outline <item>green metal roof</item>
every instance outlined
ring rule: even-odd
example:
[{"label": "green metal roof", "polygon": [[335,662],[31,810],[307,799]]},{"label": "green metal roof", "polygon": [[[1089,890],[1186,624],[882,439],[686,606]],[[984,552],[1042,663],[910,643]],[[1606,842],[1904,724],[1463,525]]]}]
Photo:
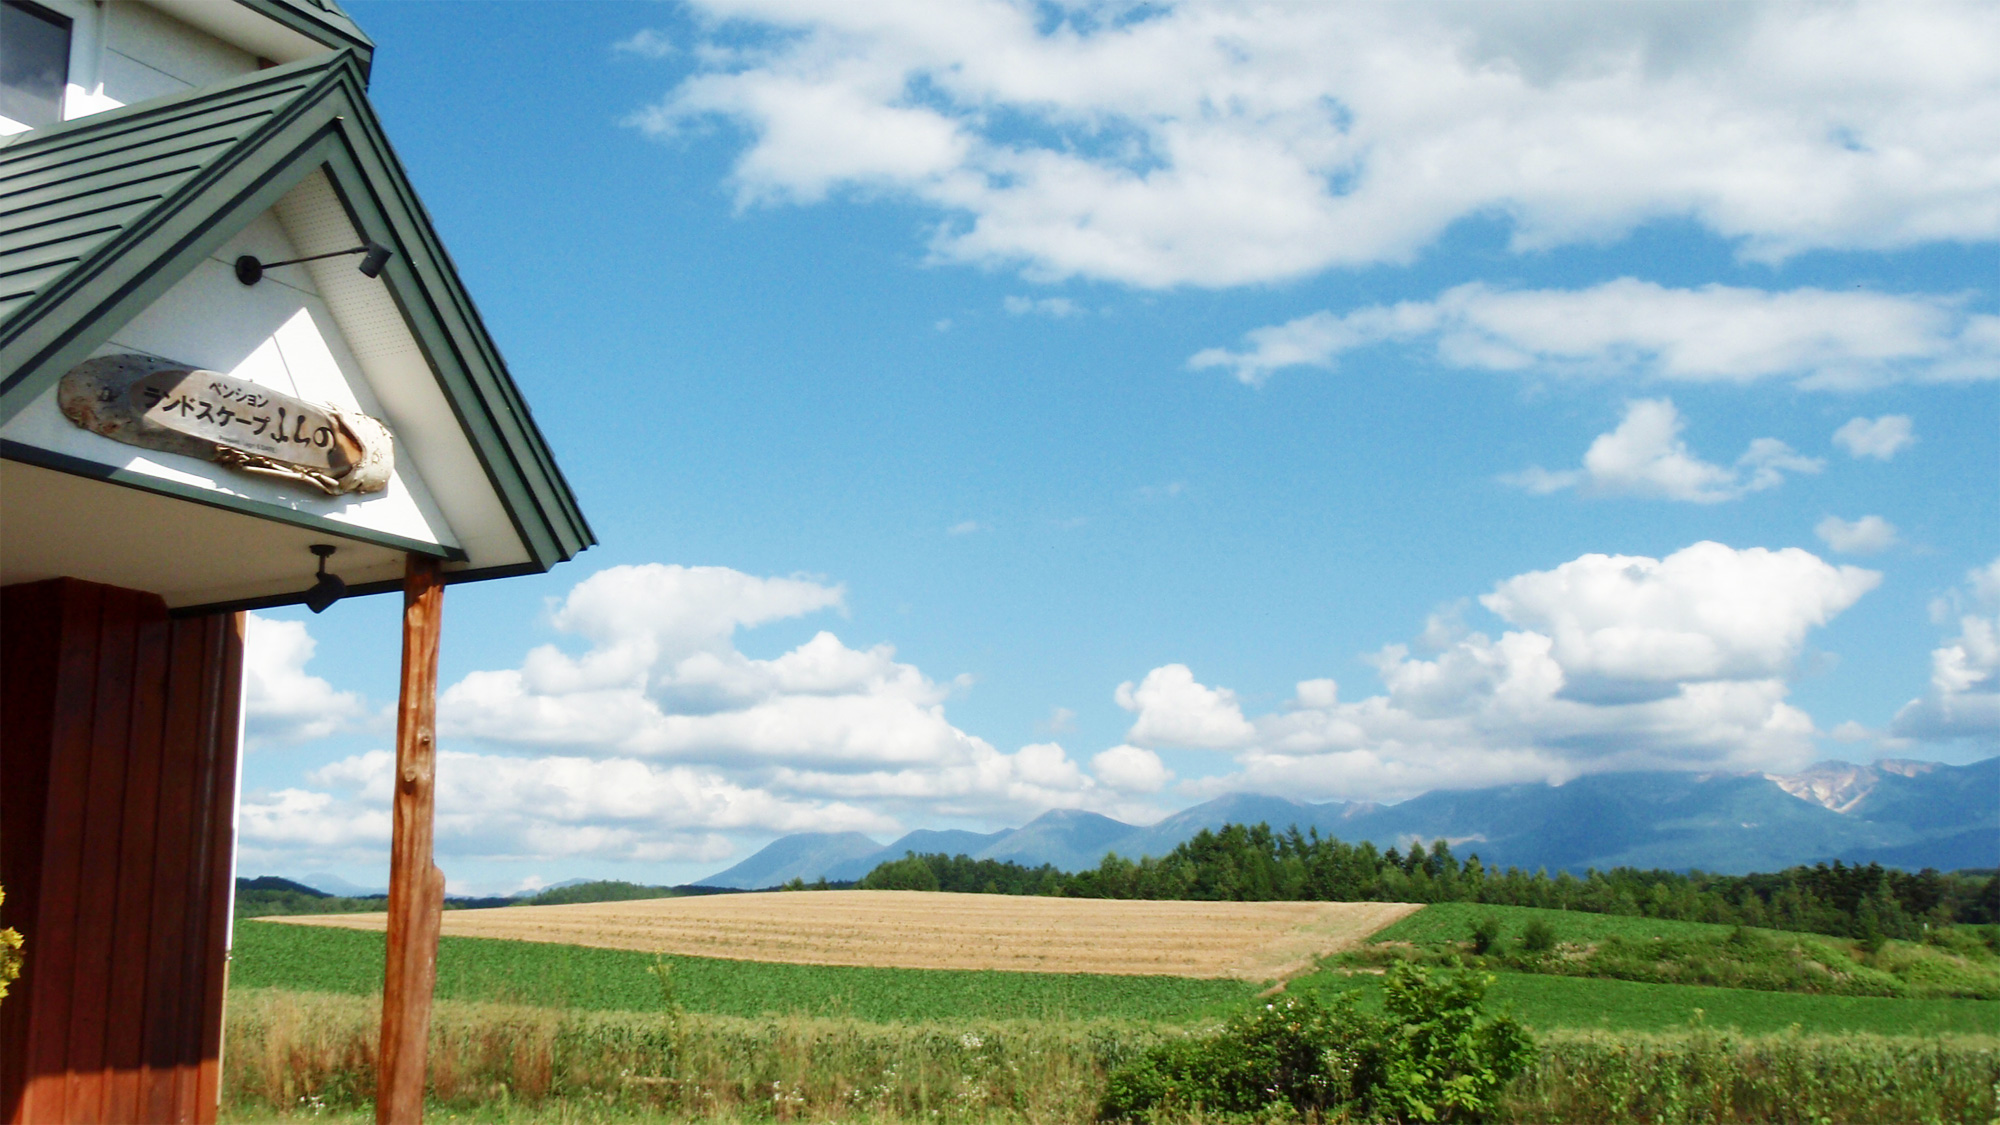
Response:
[{"label": "green metal roof", "polygon": [[[0,142],[0,421],[11,418],[315,169],[326,172],[356,228],[397,251],[382,275],[534,561],[524,571],[545,571],[596,541],[366,99],[361,59],[350,50],[245,75],[231,82],[14,135]],[[455,579],[498,576],[498,572],[463,571]]]}]

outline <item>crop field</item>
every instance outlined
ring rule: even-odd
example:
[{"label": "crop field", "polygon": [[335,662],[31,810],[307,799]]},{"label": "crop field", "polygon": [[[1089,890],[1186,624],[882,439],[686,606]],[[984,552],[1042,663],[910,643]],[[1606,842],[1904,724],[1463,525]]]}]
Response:
[{"label": "crop field", "polygon": [[[1355,947],[1380,930],[1422,908],[1415,904],[1381,903],[1132,901],[890,891],[764,893],[447,912],[444,935],[572,945],[700,957],[809,965],[1275,980],[1308,967],[1323,955]],[[285,923],[381,931],[385,915],[377,913],[287,917]]]},{"label": "crop field", "polygon": [[[1234,1010],[1249,1002],[1261,985],[1233,979],[820,966],[674,956],[548,943],[445,936],[439,945],[437,995],[441,999],[587,1011],[660,1012],[668,999],[653,968],[668,965],[674,1002],[690,1012],[733,1017],[800,1015],[889,1023],[976,1019],[1115,1019],[1180,1023]],[[381,990],[385,943],[382,933],[257,921],[238,923],[230,977],[232,991],[270,989],[322,994],[373,995]]]}]

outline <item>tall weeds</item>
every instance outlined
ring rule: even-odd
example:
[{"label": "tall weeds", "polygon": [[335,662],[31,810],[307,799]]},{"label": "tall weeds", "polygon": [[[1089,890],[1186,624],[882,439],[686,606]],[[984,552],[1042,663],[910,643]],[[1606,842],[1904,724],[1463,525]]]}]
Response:
[{"label": "tall weeds", "polygon": [[[431,1097],[436,1105],[564,1117],[585,1104],[682,1119],[1003,1121],[1037,1125],[1081,1125],[1095,1117],[1109,1070],[1183,1031],[1128,1021],[1017,1021],[924,1026],[803,1017],[736,1018],[698,1014],[599,1013],[448,1001],[436,1005],[430,1059]],[[1538,1060],[1502,1092],[1500,1120],[1521,1122],[1990,1122],[2000,1113],[2000,1039],[1985,1037],[1896,1038],[1867,1035],[1737,1036],[1696,1028],[1672,1034],[1549,1033],[1540,1037]],[[372,998],[245,989],[231,994],[224,1062],[225,1093],[232,1116],[354,1110],[373,1100],[378,1007]]]}]

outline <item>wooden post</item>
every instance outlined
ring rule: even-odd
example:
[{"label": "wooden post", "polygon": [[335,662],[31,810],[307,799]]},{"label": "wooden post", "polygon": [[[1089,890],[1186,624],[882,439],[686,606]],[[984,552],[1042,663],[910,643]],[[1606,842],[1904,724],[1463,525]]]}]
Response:
[{"label": "wooden post", "polygon": [[444,888],[444,874],[433,864],[436,690],[443,587],[438,561],[411,554],[406,565],[402,668],[397,725],[397,750],[387,928],[387,951],[378,1065],[376,1120],[379,1125],[413,1125],[422,1119],[426,1079],[426,1059]]}]

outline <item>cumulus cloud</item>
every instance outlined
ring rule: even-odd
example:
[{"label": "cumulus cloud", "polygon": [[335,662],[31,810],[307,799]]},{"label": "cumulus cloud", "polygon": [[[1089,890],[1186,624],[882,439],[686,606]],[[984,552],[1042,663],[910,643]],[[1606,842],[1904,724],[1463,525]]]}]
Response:
[{"label": "cumulus cloud", "polygon": [[1898,532],[1893,524],[1879,516],[1866,515],[1857,520],[1849,521],[1828,515],[1815,526],[1815,534],[1833,550],[1840,553],[1859,554],[1879,553],[1898,542]]},{"label": "cumulus cloud", "polygon": [[2000,15],[1988,5],[1345,5],[1168,3],[1127,9],[1008,2],[804,5],[785,0],[704,0],[709,28],[696,71],[631,121],[662,138],[716,118],[739,126],[745,141],[732,175],[741,204],[811,204],[838,192],[886,193],[928,207],[939,217],[931,247],[940,260],[1021,266],[1035,278],[1090,277],[1149,287],[1260,284],[1345,265],[1408,261],[1458,219],[1500,216],[1518,249],[1606,239],[1658,218],[1685,217],[1766,261],[1813,249],[1891,248],[2000,235],[2000,170],[1984,155],[2000,148]]},{"label": "cumulus cloud", "polygon": [[575,655],[551,644],[532,650],[519,668],[473,672],[440,694],[439,717],[443,734],[528,753],[706,766],[741,784],[793,801],[866,801],[872,809],[916,810],[927,816],[1012,817],[1063,807],[1135,810],[1104,789],[1055,743],[1030,745],[1008,754],[951,724],[943,705],[966,681],[936,682],[885,645],[855,650],[827,630],[772,658],[752,658],[735,647],[736,629],[840,607],[841,588],[801,578],[759,578],[728,569],[651,565],[610,568],[580,582],[550,616],[556,628],[580,638],[585,649]]},{"label": "cumulus cloud", "polygon": [[[585,858],[632,862],[714,861],[732,854],[741,839],[802,831],[857,831],[894,835],[912,818],[1017,823],[1050,808],[1086,808],[1145,822],[1160,812],[1145,798],[1172,778],[1155,756],[1137,748],[1097,755],[1088,771],[1054,741],[1005,752],[949,723],[943,705],[960,682],[937,683],[884,646],[854,650],[826,630],[768,660],[747,656],[734,643],[740,629],[841,608],[842,587],[807,578],[763,578],[719,567],[617,566],[587,577],[551,608],[550,623],[581,642],[574,652],[549,644],[529,652],[518,668],[473,672],[440,693],[439,854],[460,859]],[[394,756],[381,750],[342,759],[308,774],[307,785],[245,794],[242,825],[245,857],[279,865],[307,853],[317,862],[366,861],[386,845]],[[303,664],[296,633],[277,632],[293,641],[291,666]]]},{"label": "cumulus cloud", "polygon": [[1200,685],[1187,665],[1173,664],[1153,669],[1140,683],[1124,682],[1113,693],[1118,705],[1139,715],[1126,737],[1140,746],[1167,745],[1180,747],[1223,748],[1239,744],[1254,734],[1233,692]]},{"label": "cumulus cloud", "polygon": [[[714,769],[573,756],[514,757],[447,751],[440,753],[437,777],[437,846],[442,857],[463,859],[576,858],[635,861],[714,860],[730,854],[728,832],[893,831],[896,823],[886,816],[843,803],[790,800],[732,782]],[[242,805],[242,836],[247,854],[309,848],[322,857],[366,856],[388,845],[394,760],[392,752],[379,750],[342,759],[312,772],[307,780],[318,788],[247,794]]]},{"label": "cumulus cloud", "polygon": [[357,726],[369,717],[368,709],[359,693],[336,690],[330,682],[305,670],[316,654],[317,643],[303,622],[273,620],[254,613],[247,615],[244,660],[245,738],[250,748],[277,743],[294,743],[320,738]]},{"label": "cumulus cloud", "polygon": [[1925,694],[1901,707],[1890,724],[1890,733],[1897,738],[1936,743],[1962,740],[1982,749],[2000,748],[2000,557],[1968,573],[1964,587],[1947,600],[1958,609],[1958,634],[1933,651],[1930,684]]},{"label": "cumulus cloud", "polygon": [[1816,473],[1825,466],[1822,460],[1801,456],[1777,438],[1755,438],[1731,468],[1704,461],[1692,454],[1680,437],[1685,422],[1670,399],[1630,401],[1618,428],[1595,439],[1578,470],[1550,471],[1535,467],[1502,479],[1540,495],[1574,487],[1583,495],[1641,497],[1705,503],[1728,501],[1782,484],[1785,472]]},{"label": "cumulus cloud", "polygon": [[1742,383],[1785,378],[1812,388],[1847,388],[1899,381],[1959,382],[2000,377],[2000,316],[1967,312],[1958,299],[1805,288],[1779,292],[1716,285],[1682,290],[1627,278],[1580,290],[1505,290],[1474,282],[1448,290],[1436,298],[1338,313],[1324,311],[1246,333],[1241,349],[1208,348],[1188,360],[1194,369],[1223,368],[1247,385],[1260,385],[1278,370],[1301,366],[1332,368],[1343,353],[1387,343],[1431,344],[1440,363],[1459,369],[1553,372],[1575,376],[1625,376],[1690,383]]},{"label": "cumulus cloud", "polygon": [[1172,771],[1166,768],[1157,754],[1139,747],[1123,745],[1096,754],[1091,760],[1092,771],[1102,783],[1122,792],[1148,794],[1159,792],[1173,777]]},{"label": "cumulus cloud", "polygon": [[1119,701],[1138,712],[1129,742],[1227,751],[1239,765],[1234,773],[1187,786],[1197,792],[1242,789],[1318,797],[1396,799],[1434,788],[1565,780],[1580,774],[1625,769],[1794,769],[1811,759],[1814,728],[1809,716],[1787,703],[1788,681],[1811,629],[1824,625],[1880,582],[1877,572],[1831,565],[1803,550],[1736,549],[1704,541],[1661,559],[1593,554],[1505,580],[1478,600],[1510,628],[1496,638],[1482,632],[1459,632],[1431,659],[1414,657],[1404,645],[1390,645],[1372,657],[1385,691],[1348,703],[1332,679],[1305,680],[1282,710],[1246,719],[1232,693],[1195,682],[1184,667],[1169,665],[1120,690]]},{"label": "cumulus cloud", "polygon": [[1886,415],[1872,420],[1859,416],[1842,425],[1833,435],[1833,442],[1857,458],[1868,457],[1883,461],[1889,460],[1899,451],[1915,441],[1912,420],[1905,415]]}]

